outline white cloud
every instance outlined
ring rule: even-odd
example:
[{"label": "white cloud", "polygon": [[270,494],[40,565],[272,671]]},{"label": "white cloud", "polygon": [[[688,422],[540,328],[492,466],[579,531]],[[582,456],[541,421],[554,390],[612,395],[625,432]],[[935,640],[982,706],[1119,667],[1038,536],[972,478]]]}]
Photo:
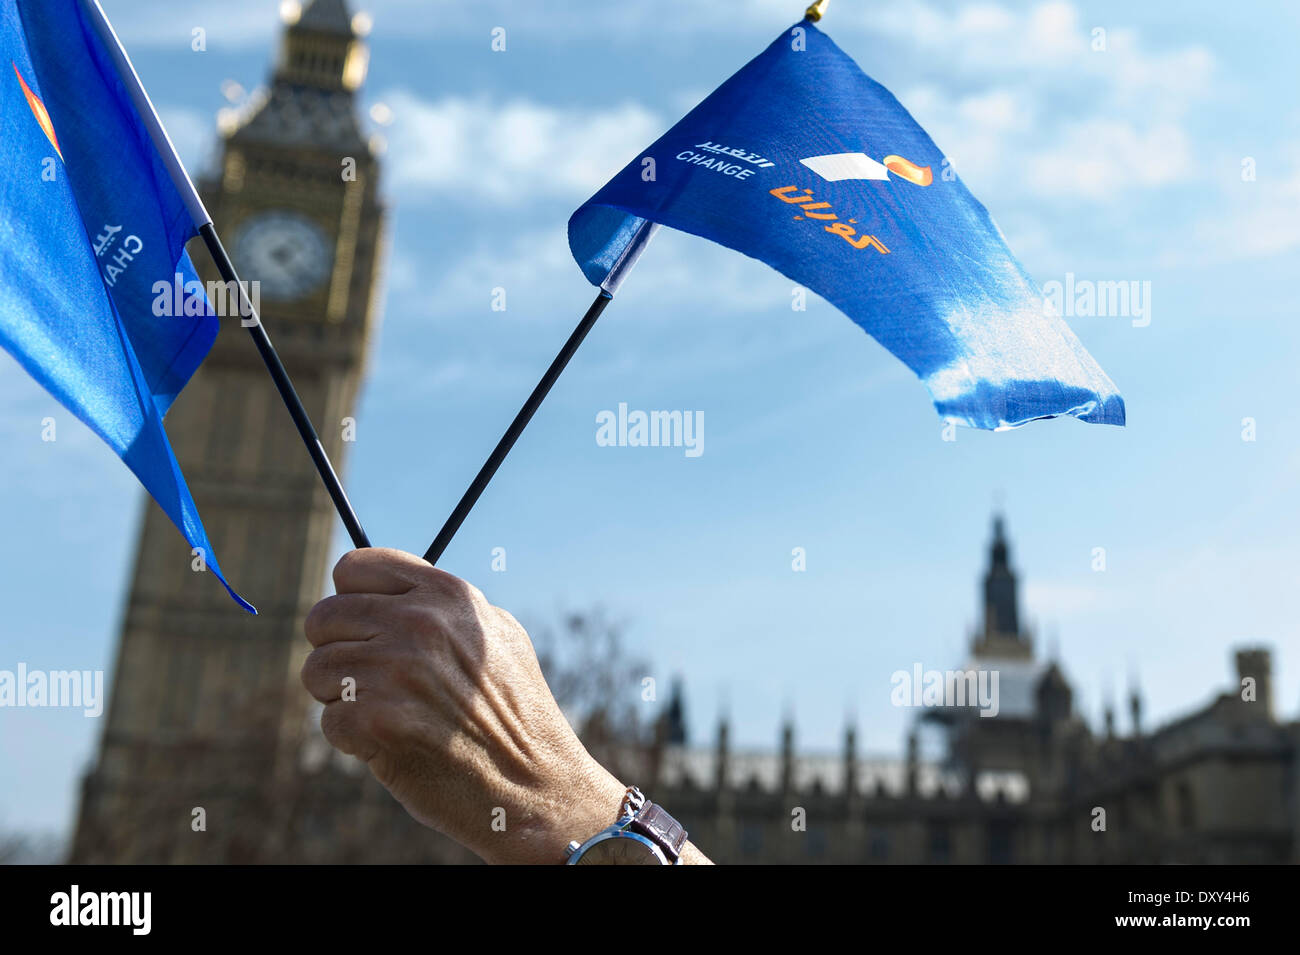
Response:
[{"label": "white cloud", "polygon": [[1188,266],[1211,265],[1234,259],[1266,257],[1300,250],[1300,143],[1289,148],[1290,160],[1278,170],[1276,161],[1265,156],[1262,169],[1257,163],[1255,181],[1242,181],[1240,165],[1225,162],[1216,204],[1211,213],[1200,217],[1190,230],[1191,240],[1167,249],[1160,262],[1167,266]]},{"label": "white cloud", "polygon": [[270,44],[281,26],[277,4],[268,0],[223,0],[218,4],[205,0],[175,0],[165,3],[155,2],[143,3],[138,0],[101,0],[105,12],[128,51],[138,46],[191,48],[193,29],[204,29],[208,47],[239,47]]},{"label": "white cloud", "polygon": [[[1135,31],[1085,21],[1073,3],[1051,0],[1018,10],[983,2],[961,5],[950,13],[922,0],[899,0],[887,5],[854,7],[837,11],[837,32],[842,14],[849,28],[889,36],[914,48],[929,63],[941,63],[948,74],[990,80],[1033,71],[1037,83],[1067,76],[1077,84],[1100,82],[1103,96],[1118,92],[1124,98],[1147,97],[1147,107],[1176,96],[1181,107],[1206,90],[1214,70],[1214,59],[1205,48],[1194,46],[1156,53],[1146,49]],[[1098,29],[1103,30],[1104,50],[1094,49]]]},{"label": "white cloud", "polygon": [[1300,247],[1300,169],[1296,169],[1289,177],[1274,185],[1266,183],[1255,195],[1249,195],[1250,184],[1242,183],[1239,189],[1249,197],[1241,203],[1242,209],[1228,224],[1212,221],[1202,223],[1198,230],[1204,240],[1203,248],[1218,251],[1222,245],[1221,239],[1224,234],[1236,237],[1235,250],[1244,257],[1264,256],[1281,253]]},{"label": "white cloud", "polygon": [[994,89],[983,93],[967,97],[958,102],[957,108],[964,120],[987,129],[998,131],[1018,131],[1027,129],[1032,123],[1035,103],[1019,91],[1008,89]]},{"label": "white cloud", "polygon": [[1028,189],[1036,198],[1066,202],[1119,202],[1134,193],[1194,180],[1200,173],[1183,121],[1212,90],[1214,58],[1198,45],[1152,52],[1130,29],[1106,29],[1103,49],[1094,48],[1094,28],[1071,3],[1053,0],[1017,12],[989,3],[967,4],[949,12],[924,2],[899,1],[881,9],[853,11],[856,28],[885,34],[912,47],[924,62],[943,64],[938,78],[902,94],[901,101],[951,154],[956,170],[977,192]]},{"label": "white cloud", "polygon": [[1112,30],[1108,37],[1108,51],[1104,54],[1090,54],[1087,60],[1093,73],[1110,79],[1114,103],[1118,106],[1158,117],[1163,115],[1182,116],[1212,89],[1216,68],[1213,56],[1203,47],[1193,46],[1160,53],[1150,53],[1143,49],[1135,32],[1128,30]]},{"label": "white cloud", "polygon": [[480,243],[449,263],[430,295],[427,288],[415,287],[420,299],[439,309],[450,306],[489,309],[493,289],[502,288],[507,292],[507,307],[512,310],[524,305],[524,295],[537,295],[544,297],[567,281],[585,282],[568,251],[565,226],[561,224],[555,227],[529,231],[504,238],[493,237]]},{"label": "white cloud", "polygon": [[1041,196],[1064,196],[1109,200],[1132,188],[1169,185],[1189,178],[1194,170],[1191,148],[1187,136],[1180,127],[1168,123],[1142,130],[1122,121],[1095,118],[1063,130],[1063,140],[1030,156],[1025,163],[1028,185]]},{"label": "white cloud", "polygon": [[[431,287],[427,282],[409,281],[393,292],[410,297],[402,302],[403,312],[413,309],[442,314],[449,309],[489,309],[494,288],[505,289],[509,311],[523,315],[552,314],[556,296],[569,296],[574,288],[588,287],[569,251],[565,223],[553,227],[531,230],[504,239],[490,236],[445,264]],[[657,234],[625,284],[627,298],[653,297],[661,321],[673,321],[678,306],[707,304],[710,312],[749,312],[789,306],[795,283],[758,262],[694,236],[663,230]],[[418,268],[399,253],[393,272],[413,278]]]},{"label": "white cloud", "polygon": [[[950,8],[921,0],[896,0],[889,4],[839,4],[831,15],[830,30],[851,53],[855,34],[877,44],[882,34],[909,50],[920,64],[941,67],[938,80],[901,98],[923,124],[952,151],[963,177],[981,184],[1029,167],[1038,194],[1059,196],[1062,170],[1082,177],[1067,196],[1097,201],[1189,179],[1196,169],[1187,161],[1182,121],[1211,88],[1216,64],[1207,49],[1193,45],[1153,51],[1131,28],[1107,27],[1104,51],[1094,50],[1094,26],[1072,2],[1053,0],[1018,9],[980,0]],[[388,131],[393,183],[429,192],[461,189],[472,173],[478,196],[498,203],[531,197],[572,196],[593,190],[666,127],[659,117],[635,103],[604,109],[562,108],[520,100],[508,102],[450,96],[433,102],[400,88],[384,97],[397,114],[397,123]],[[790,13],[780,0],[754,0],[724,7],[671,0],[637,6],[594,4],[574,16],[556,17],[551,11],[486,2],[469,21],[442,15],[452,6],[442,0],[386,0],[372,3],[377,31],[466,35],[496,17],[517,35],[551,34],[561,26],[567,39],[595,32],[614,37],[675,42],[681,30],[706,31],[720,21],[777,22]],[[108,6],[129,44],[189,43],[189,30],[202,24],[214,45],[269,43],[278,29],[275,4],[262,0],[228,0],[219,21],[210,22],[209,0],[189,0],[157,7],[113,1]],[[692,103],[703,90],[679,93],[677,103]],[[190,136],[198,122],[186,117],[183,132]],[[676,8],[690,16],[665,15]]]},{"label": "white cloud", "polygon": [[497,203],[553,197],[586,197],[636,156],[635,150],[654,141],[666,127],[656,115],[634,102],[603,110],[559,107],[518,99],[506,102],[450,96],[431,102],[400,88],[380,97],[394,112],[395,120],[387,131],[390,180],[398,190],[453,193],[477,201],[485,199]]}]

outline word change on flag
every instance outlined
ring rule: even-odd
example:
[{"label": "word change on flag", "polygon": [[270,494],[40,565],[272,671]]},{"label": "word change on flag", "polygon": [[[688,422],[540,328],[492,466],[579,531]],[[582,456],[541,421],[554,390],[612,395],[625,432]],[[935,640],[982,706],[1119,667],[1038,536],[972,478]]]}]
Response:
[{"label": "word change on flag", "polygon": [[987,212],[944,161],[944,155],[901,104],[807,19],[782,35],[629,164],[573,214],[569,223],[570,249],[589,281],[611,292],[657,225],[693,233],[758,259],[830,301],[911,368],[925,383],[942,418],[979,428],[1003,430],[1039,418],[1072,415],[1090,423],[1124,424],[1124,402],[1113,384],[1058,315],[1052,313]]}]

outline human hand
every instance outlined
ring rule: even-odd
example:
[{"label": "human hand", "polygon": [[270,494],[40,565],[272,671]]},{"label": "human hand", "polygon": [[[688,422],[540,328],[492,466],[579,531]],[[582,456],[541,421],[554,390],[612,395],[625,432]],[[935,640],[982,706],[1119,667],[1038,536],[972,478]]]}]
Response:
[{"label": "human hand", "polygon": [[[615,821],[626,788],[589,755],[562,714],[545,681],[528,635],[509,613],[490,604],[477,588],[421,559],[396,550],[373,548],[346,553],[333,570],[337,595],[320,601],[306,619],[305,634],[314,647],[301,672],[305,687],[324,707],[321,728],[331,745],[366,762],[372,773],[417,820],[457,840],[487,861],[501,863],[560,863],[568,840],[584,840]],[[356,689],[345,698],[345,680]]]}]

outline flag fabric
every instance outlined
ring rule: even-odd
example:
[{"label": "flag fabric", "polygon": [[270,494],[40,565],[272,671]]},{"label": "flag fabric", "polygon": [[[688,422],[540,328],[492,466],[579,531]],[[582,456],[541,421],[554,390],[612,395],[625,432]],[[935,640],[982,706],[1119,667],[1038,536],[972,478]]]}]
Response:
[{"label": "flag fabric", "polygon": [[219,325],[183,246],[208,219],[135,74],[95,0],[0,0],[0,133],[6,160],[0,187],[0,346],[70,411],[101,437],[124,461],[240,605],[256,612],[227,585],[163,428],[163,416],[212,347]]},{"label": "flag fabric", "polygon": [[1094,423],[1123,425],[1126,411],[1118,390],[1044,298],[1010,250],[985,208],[970,194],[936,145],[899,102],[808,20],[779,37],[626,167],[573,214],[568,226],[571,251],[591,283],[612,290],[657,224],[691,233],[757,258],[831,302],[911,368],[926,383],[941,417],[978,428],[999,429],[1066,414]]}]

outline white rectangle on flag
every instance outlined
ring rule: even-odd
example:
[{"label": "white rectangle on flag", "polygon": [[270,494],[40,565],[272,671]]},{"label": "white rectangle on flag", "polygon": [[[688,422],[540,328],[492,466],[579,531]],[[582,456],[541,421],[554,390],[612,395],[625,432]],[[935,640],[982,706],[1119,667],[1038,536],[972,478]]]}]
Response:
[{"label": "white rectangle on flag", "polygon": [[885,166],[860,152],[822,155],[800,160],[801,164],[805,165],[827,181],[856,180],[888,180],[889,174]]}]

